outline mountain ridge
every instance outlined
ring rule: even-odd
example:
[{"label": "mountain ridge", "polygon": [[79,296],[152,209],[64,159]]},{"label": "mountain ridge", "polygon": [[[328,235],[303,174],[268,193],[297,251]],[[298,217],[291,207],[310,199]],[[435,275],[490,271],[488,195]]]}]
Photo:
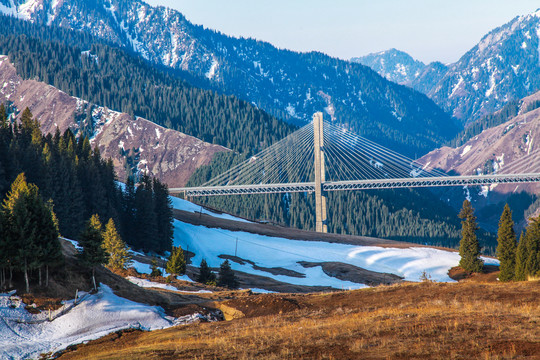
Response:
[{"label": "mountain ridge", "polygon": [[[21,17],[36,23],[82,30],[121,46],[128,47],[153,63],[188,72],[210,87],[226,94],[231,94],[250,102],[270,113],[298,125],[309,122],[314,111],[322,111],[331,119],[335,119],[348,128],[394,149],[409,154],[424,153],[441,144],[458,131],[460,127],[453,120],[424,95],[399,86],[381,78],[369,68],[315,52],[303,53],[277,49],[269,43],[248,39],[230,37],[192,24],[179,12],[163,7],[152,7],[138,0],[100,0],[90,5],[78,0],[68,4],[62,0],[53,3],[49,0],[19,1],[25,9],[33,8],[33,12],[21,12]],[[424,126],[425,132],[414,131],[417,126]],[[2,0],[9,3],[13,0]]]},{"label": "mountain ridge", "polygon": [[[394,76],[393,80],[411,87],[425,94],[464,124],[468,124],[482,117],[500,109],[509,101],[522,98],[540,90],[540,16],[540,9],[532,13],[514,18],[508,22],[490,31],[455,63],[444,65],[435,62],[427,65],[420,72],[431,76],[408,76],[406,80]],[[388,70],[375,65],[388,58],[388,54],[382,52],[371,57],[373,68],[383,75],[388,75]],[[408,54],[401,52],[402,56],[406,58]],[[405,66],[407,63],[394,66]]]}]

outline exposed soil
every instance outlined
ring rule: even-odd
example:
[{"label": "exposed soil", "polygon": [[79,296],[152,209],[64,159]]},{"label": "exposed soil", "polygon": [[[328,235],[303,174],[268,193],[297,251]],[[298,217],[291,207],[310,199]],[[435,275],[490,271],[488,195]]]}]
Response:
[{"label": "exposed soil", "polygon": [[322,292],[335,291],[334,288],[323,286],[311,286],[297,285],[281,282],[268,277],[250,274],[238,271],[234,271],[240,288],[259,288],[277,292],[286,293],[290,292],[293,293],[301,293]]},{"label": "exposed soil", "polygon": [[349,264],[338,262],[300,262],[301,265],[307,268],[321,266],[322,270],[329,276],[342,280],[354,282],[371,286],[382,285],[389,285],[403,281],[403,278],[394,274],[374,272]]},{"label": "exposed soil", "polygon": [[306,278],[304,274],[291,270],[279,267],[272,267],[272,268],[257,266],[253,261],[241,258],[236,256],[226,255],[220,255],[217,257],[224,259],[228,259],[239,264],[243,265],[247,263],[251,264],[254,269],[267,272],[273,275],[283,275],[291,277]]},{"label": "exposed soil", "polygon": [[124,358],[173,359],[193,358],[202,359],[369,359],[538,359],[540,352],[540,282],[506,283],[483,283],[466,281],[459,283],[408,283],[350,291],[321,294],[270,294],[246,296],[221,303],[237,313],[235,320],[226,322],[194,324],[150,332],[123,332],[81,345],[61,355],[60,359],[120,359]]},{"label": "exposed soil", "polygon": [[487,282],[498,282],[498,276],[500,272],[498,266],[494,265],[484,265],[482,273],[469,273],[459,266],[454,267],[449,270],[448,274],[451,279],[458,281],[464,281]]}]

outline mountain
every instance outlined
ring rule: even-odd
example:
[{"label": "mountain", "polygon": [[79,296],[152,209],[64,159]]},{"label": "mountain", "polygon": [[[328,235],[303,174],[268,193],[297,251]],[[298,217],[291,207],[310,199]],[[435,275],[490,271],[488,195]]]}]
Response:
[{"label": "mountain", "polygon": [[351,62],[359,63],[369,67],[387,79],[398,84],[407,84],[418,78],[425,68],[426,66],[423,62],[416,60],[407,53],[392,48],[390,50],[369,54],[363,57],[351,58]]},{"label": "mountain", "polygon": [[115,169],[120,179],[125,179],[126,172],[148,171],[149,174],[158,177],[171,186],[183,186],[197,168],[210,162],[216,152],[230,151],[222,146],[207,143],[177,131],[166,129],[154,123],[139,117],[134,118],[128,114],[111,110],[105,107],[94,105],[65,93],[47,84],[33,80],[23,80],[17,73],[15,68],[6,56],[0,56],[0,91],[0,103],[8,103],[11,111],[16,115],[28,107],[40,124],[43,133],[54,133],[57,128],[62,132],[69,128],[76,134],[84,131],[88,121],[87,114],[90,115],[92,132],[89,134],[92,145],[97,145],[102,155],[107,158],[112,158]]},{"label": "mountain", "polygon": [[540,67],[539,58],[540,36],[540,10],[532,14],[518,17],[485,35],[478,44],[470,50],[455,63],[451,65],[445,75],[428,94],[433,100],[464,122],[469,122],[499,109],[510,100],[522,98],[535,92],[540,89]]},{"label": "mountain", "polygon": [[[455,147],[446,146],[431,152],[422,157],[418,161],[430,167],[434,167],[464,175],[502,173],[540,173],[540,164],[537,159],[540,148],[540,92],[538,92],[519,101],[519,109],[514,116],[500,112],[494,115],[493,119],[508,119],[501,123],[494,122],[492,127],[488,127],[459,146]],[[530,216],[537,215],[540,208],[540,201],[537,196],[540,190],[540,184],[529,183],[525,184],[494,184],[490,186],[474,187],[465,188],[465,195],[472,200],[477,211],[480,223],[487,230],[496,231],[496,224],[505,203],[509,203],[512,209],[517,231],[524,229]],[[457,188],[444,193],[441,197],[457,208],[461,205],[456,194],[463,191]]]},{"label": "mountain", "polygon": [[82,0],[67,1],[37,0],[19,1],[18,7],[10,0],[3,0],[2,11],[39,24],[55,25],[87,32],[112,44],[130,49],[154,64],[191,74],[193,83],[234,95],[292,123],[300,125],[308,122],[315,111],[323,110],[328,117],[373,140],[412,156],[416,153],[425,153],[452,137],[460,128],[452,119],[425,96],[383,79],[367,67],[333,58],[320,53],[299,53],[279,49],[267,43],[250,39],[234,38],[192,24],[179,12],[163,7],[152,7],[139,0],[100,0],[89,3]]},{"label": "mountain", "polygon": [[[540,101],[540,91],[523,99],[521,103],[521,110],[507,121],[499,125],[486,129],[460,146],[455,148],[445,146],[428,153],[418,160],[423,163],[427,163],[431,166],[448,171],[453,170],[461,175],[482,174],[488,174],[513,170],[512,163],[527,156],[534,156],[535,151],[540,150],[540,143],[536,140],[540,139],[540,109],[537,105]],[[523,166],[515,169],[529,173],[537,171],[538,164],[531,160],[528,166]],[[524,185],[494,185],[491,187],[505,187],[514,191]]]},{"label": "mountain", "polygon": [[[480,42],[453,64],[432,63],[420,70],[413,67],[410,56],[401,52],[392,50],[367,56],[366,64],[383,76],[387,76],[398,83],[405,84],[427,95],[440,106],[464,124],[468,124],[501,108],[510,101],[522,98],[540,90],[540,63],[539,59],[540,39],[540,9],[534,13],[514,18],[509,22],[493,30],[483,37]],[[401,68],[406,76],[396,76]],[[381,64],[389,64],[384,68]]]}]

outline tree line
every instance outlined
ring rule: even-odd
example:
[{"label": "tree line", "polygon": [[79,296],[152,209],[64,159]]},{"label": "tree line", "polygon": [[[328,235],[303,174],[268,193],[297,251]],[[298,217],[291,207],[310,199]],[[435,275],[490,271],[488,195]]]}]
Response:
[{"label": "tree line", "polygon": [[172,236],[172,211],[167,186],[156,179],[143,175],[136,186],[133,179],[129,180],[124,192],[116,180],[112,160],[102,159],[98,147],[92,148],[87,137],[82,136],[78,138],[68,129],[62,135],[58,130],[53,134],[42,135],[39,125],[27,108],[23,111],[18,122],[8,120],[6,108],[2,103],[0,107],[0,197],[5,197],[11,184],[20,173],[25,173],[27,181],[39,188],[41,199],[51,200],[51,205],[57,218],[59,231],[64,237],[75,239],[79,236],[86,222],[94,213],[102,219],[113,219],[118,226],[120,234],[133,248],[162,253],[170,249]]},{"label": "tree line", "polygon": [[[511,281],[522,281],[540,277],[540,216],[531,218],[525,230],[521,235],[518,243],[514,227],[511,208],[506,204],[500,217],[497,235],[497,246],[496,253],[500,263],[500,269],[499,280],[504,282]],[[480,248],[476,234],[477,226],[474,211],[469,201],[465,200],[461,211],[459,215],[462,220],[462,235],[459,252],[461,257],[459,265],[467,272],[483,272],[483,262],[480,258]]]}]

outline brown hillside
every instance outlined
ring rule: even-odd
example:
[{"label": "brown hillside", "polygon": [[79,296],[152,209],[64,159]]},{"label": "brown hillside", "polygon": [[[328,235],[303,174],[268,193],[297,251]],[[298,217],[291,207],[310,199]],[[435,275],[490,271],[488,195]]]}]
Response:
[{"label": "brown hillside", "polygon": [[151,332],[136,331],[113,334],[87,344],[73,347],[62,355],[61,359],[320,359],[540,359],[540,284],[536,282],[501,284],[471,282],[448,284],[426,282],[422,283],[386,286],[353,291],[306,295],[256,295],[227,301],[223,304],[244,316],[228,322],[195,324]]},{"label": "brown hillside", "polygon": [[[146,170],[172,187],[185,185],[188,179],[199,166],[208,164],[216,152],[229,150],[221,146],[207,143],[177,131],[166,129],[147,120],[138,117],[134,120],[130,115],[99,106],[94,106],[91,111],[95,129],[95,137],[91,140],[92,144],[98,146],[103,156],[112,158],[120,180],[125,178],[125,159],[120,150],[130,154],[135,167],[140,170]],[[9,61],[8,56],[0,56],[0,104],[9,101],[21,113],[27,106],[40,123],[42,131],[46,133],[54,132],[57,127],[63,132],[70,127],[76,134],[89,108],[89,103],[71,96],[47,84],[33,80],[23,80],[17,73],[15,68]]]}]

